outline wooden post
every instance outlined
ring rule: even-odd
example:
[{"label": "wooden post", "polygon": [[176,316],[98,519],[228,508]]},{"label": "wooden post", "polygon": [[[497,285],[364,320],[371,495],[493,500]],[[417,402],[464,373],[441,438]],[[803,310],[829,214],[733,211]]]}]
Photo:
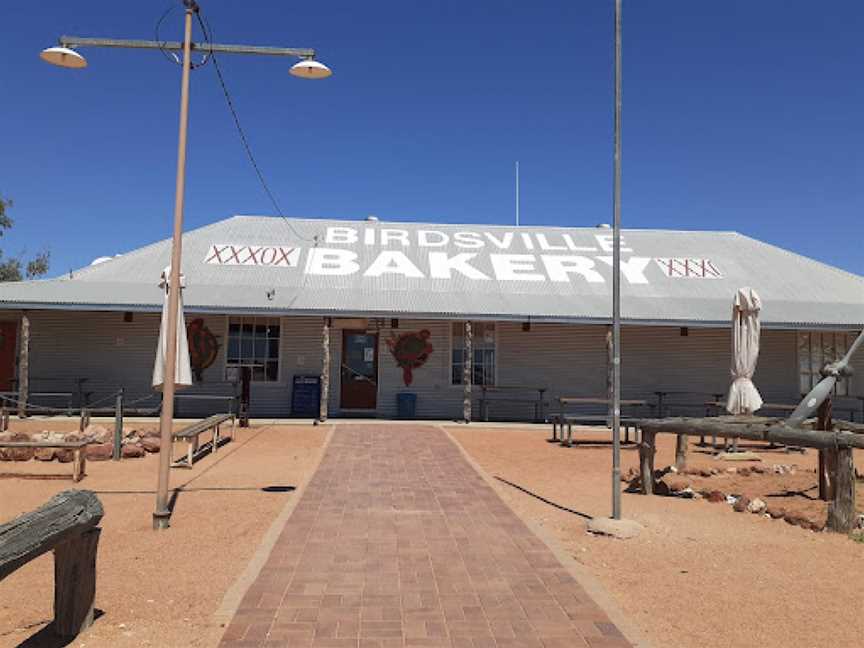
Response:
[{"label": "wooden post", "polygon": [[[819,449],[818,456],[819,498],[824,501],[829,501],[833,499],[832,485],[832,478],[834,471],[834,465],[836,458],[835,453],[829,449]],[[826,431],[830,431],[832,427],[832,399],[830,395],[820,406],[817,412],[817,424],[815,429]]]},{"label": "wooden post", "polygon": [[853,452],[852,448],[839,448],[834,451],[834,471],[832,476],[833,500],[829,505],[828,510],[827,527],[834,532],[847,533],[854,529],[857,519],[855,489],[856,485]]},{"label": "wooden post", "polygon": [[55,594],[54,599],[55,633],[62,637],[74,637],[90,626],[93,622],[96,579],[96,557],[101,528],[94,528],[57,546],[54,551],[55,565]]},{"label": "wooden post", "polygon": [[676,450],[675,467],[680,470],[686,467],[689,441],[688,436],[679,434],[676,438]]},{"label": "wooden post", "polygon": [[121,450],[123,435],[123,395],[124,391],[122,386],[117,394],[115,404],[115,422],[114,439],[112,456],[112,460],[119,461],[121,457]]},{"label": "wooden post", "polygon": [[330,318],[325,317],[323,321],[322,334],[322,359],[321,382],[319,413],[319,421],[324,422],[328,419],[328,415],[330,380]]},{"label": "wooden post", "polygon": [[642,493],[646,495],[652,495],[654,492],[655,481],[654,476],[654,461],[656,449],[655,444],[656,433],[652,430],[643,428],[641,442],[639,446],[641,486]]},{"label": "wooden post", "polygon": [[86,455],[84,447],[79,447],[74,450],[73,457],[73,482],[78,482],[82,480],[86,473]]},{"label": "wooden post", "polygon": [[463,380],[464,391],[463,398],[463,418],[466,423],[470,423],[472,418],[472,393],[473,371],[473,340],[472,325],[469,320],[464,323]]},{"label": "wooden post", "polygon": [[21,332],[19,352],[18,377],[18,416],[24,419],[27,415],[27,403],[29,396],[29,357],[30,335],[30,323],[26,311],[22,314],[20,324]]}]

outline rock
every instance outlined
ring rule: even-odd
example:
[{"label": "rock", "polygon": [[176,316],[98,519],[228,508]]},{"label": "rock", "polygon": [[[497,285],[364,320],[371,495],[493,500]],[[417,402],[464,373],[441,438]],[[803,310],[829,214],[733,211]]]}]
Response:
[{"label": "rock", "polygon": [[674,493],[679,493],[683,491],[689,487],[689,480],[685,479],[681,477],[673,477],[669,478],[667,482],[669,490]]},{"label": "rock", "polygon": [[677,493],[680,497],[684,498],[693,499],[701,499],[702,495],[696,492],[688,486]]},{"label": "rock", "polygon": [[748,510],[748,505],[751,503],[748,497],[742,495],[738,498],[733,505],[733,510],[737,512],[744,512]]},{"label": "rock", "polygon": [[[5,460],[10,461],[28,461],[34,457],[34,450],[31,448],[7,448],[0,450],[5,456]],[[31,440],[29,435],[22,433],[14,433],[9,440],[15,442],[27,442]]]},{"label": "rock", "polygon": [[733,474],[737,474],[738,470],[736,467],[728,467],[730,468],[726,468],[726,473]]},{"label": "rock", "polygon": [[777,519],[784,518],[786,514],[785,508],[779,506],[769,505],[766,509],[766,513],[773,519]]},{"label": "rock", "polygon": [[707,478],[711,477],[713,473],[710,469],[701,469],[699,473],[700,475],[701,476]]},{"label": "rock", "polygon": [[743,461],[752,461],[757,462],[762,460],[760,456],[752,452],[745,451],[743,452],[722,452],[717,455],[717,460],[728,461],[734,461],[738,462]]},{"label": "rock", "polygon": [[655,482],[653,491],[654,495],[667,496],[671,494],[671,491],[667,483],[661,480]]},{"label": "rock", "polygon": [[766,503],[762,500],[758,498],[755,498],[749,502],[747,506],[747,511],[754,514],[760,514],[764,513],[767,507]]},{"label": "rock", "polygon": [[[138,435],[142,438],[160,438],[160,433],[158,428],[143,428],[137,431]],[[631,470],[635,470],[632,467]]]},{"label": "rock", "polygon": [[686,467],[679,473],[686,475],[697,476],[701,475],[701,469],[692,467]]},{"label": "rock", "polygon": [[738,469],[738,474],[742,476],[749,476],[751,472],[749,468],[747,467],[742,467],[739,471]]},{"label": "rock", "polygon": [[145,452],[143,448],[139,445],[129,444],[122,446],[122,458],[138,458],[144,456]]},{"label": "rock", "polygon": [[759,474],[763,474],[767,472],[767,470],[765,466],[761,465],[754,465],[749,467],[751,473]]},{"label": "rock", "polygon": [[113,443],[103,443],[101,444],[91,444],[85,447],[85,455],[88,461],[103,461],[110,460],[113,455]]},{"label": "rock", "polygon": [[101,444],[112,442],[113,437],[113,433],[101,425],[89,424],[83,432],[83,437],[90,442]]},{"label": "rock", "polygon": [[810,522],[805,516],[799,513],[795,512],[787,512],[784,517],[784,520],[788,523],[794,525],[801,526],[805,528],[809,528]]},{"label": "rock", "polygon": [[857,516],[856,527],[856,528],[860,529],[864,529],[864,514],[860,514]]},{"label": "rock", "polygon": [[644,528],[640,523],[630,520],[618,520],[607,518],[592,518],[587,525],[587,531],[593,534],[614,537],[620,539],[629,539],[637,536]]},{"label": "rock", "polygon": [[[59,462],[64,463],[72,462],[74,458],[74,449],[57,449],[55,452],[55,456]],[[65,435],[64,441],[69,442],[74,442],[82,440],[82,436],[76,433]]]},{"label": "rock", "polygon": [[159,438],[146,437],[141,440],[140,444],[144,451],[151,453],[158,453],[160,450],[161,443]]},{"label": "rock", "polygon": [[34,451],[34,459],[40,461],[44,461],[49,462],[53,460],[55,456],[55,449],[51,448],[39,448]]},{"label": "rock", "polygon": [[705,498],[712,503],[716,503],[725,502],[726,498],[725,494],[720,491],[716,490],[711,490],[704,494]]}]

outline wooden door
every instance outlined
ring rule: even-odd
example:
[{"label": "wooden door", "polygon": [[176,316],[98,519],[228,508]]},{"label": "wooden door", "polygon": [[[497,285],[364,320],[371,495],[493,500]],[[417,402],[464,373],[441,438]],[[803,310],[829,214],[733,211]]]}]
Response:
[{"label": "wooden door", "polygon": [[0,391],[13,391],[16,379],[16,357],[17,347],[16,343],[18,326],[17,322],[0,322]]},{"label": "wooden door", "polygon": [[364,331],[352,331],[344,330],[343,335],[341,370],[341,409],[375,409],[377,405],[378,367],[377,357],[378,353],[378,334]]}]

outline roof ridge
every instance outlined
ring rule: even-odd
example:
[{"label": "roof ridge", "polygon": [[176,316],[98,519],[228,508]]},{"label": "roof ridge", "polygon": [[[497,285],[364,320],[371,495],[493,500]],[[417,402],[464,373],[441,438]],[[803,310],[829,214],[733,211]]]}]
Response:
[{"label": "roof ridge", "polygon": [[[277,220],[283,219],[313,223],[324,222],[353,223],[359,225],[369,224],[400,225],[415,225],[435,227],[468,227],[472,228],[491,227],[517,230],[550,229],[600,231],[606,231],[606,228],[601,228],[595,225],[582,225],[574,226],[570,225],[536,224],[520,225],[492,223],[462,223],[402,220],[386,220],[382,219],[375,221],[357,220],[334,218],[325,218],[252,214],[236,214],[226,220],[237,218]],[[740,233],[734,230],[692,229],[644,228],[622,228],[622,231],[633,232],[639,231],[690,234],[697,233],[735,235]]]}]

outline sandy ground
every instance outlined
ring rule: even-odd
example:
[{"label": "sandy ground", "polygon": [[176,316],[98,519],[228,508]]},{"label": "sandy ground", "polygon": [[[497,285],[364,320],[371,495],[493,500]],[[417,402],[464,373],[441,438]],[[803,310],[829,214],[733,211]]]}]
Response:
[{"label": "sandy ground", "polygon": [[[625,541],[589,536],[585,531],[585,516],[608,516],[611,511],[611,451],[608,433],[592,431],[580,436],[603,442],[567,449],[547,442],[549,429],[479,428],[449,427],[450,432],[490,475],[506,480],[535,495],[499,481],[502,496],[518,512],[542,526],[607,589],[655,648],[785,648],[789,646],[847,648],[864,646],[864,592],[864,546],[843,535],[818,533],[752,514],[733,512],[729,505],[670,497],[623,494],[623,515],[647,526],[639,537]],[[764,464],[798,464],[796,474],[765,478],[724,475],[701,479],[693,487],[711,487],[728,492],[760,494],[770,490],[787,507],[810,509],[824,506],[809,499],[815,494],[815,451],[802,455],[773,451],[760,453]],[[661,434],[655,467],[660,468],[674,462],[674,436]],[[697,452],[691,454],[691,465],[722,468],[742,464],[720,462]],[[623,451],[622,469],[638,466],[638,452],[633,445]],[[864,453],[856,453],[856,465],[864,467]],[[859,485],[859,510],[864,502]]]},{"label": "sandy ground", "polygon": [[[289,489],[302,483],[316,463],[329,427],[289,425],[238,429],[237,440],[222,447],[215,456],[204,457],[191,469],[172,469],[172,488],[183,487],[176,500],[170,531],[152,532],[151,515],[154,507],[158,454],[119,462],[87,462],[87,477],[76,487],[96,491],[105,508],[98,558],[96,606],[102,613],[93,626],[70,645],[77,646],[150,646],[167,647],[216,645],[223,629],[212,618],[228,588],[243,571],[275,517],[295,494]],[[25,566],[0,583],[0,646],[56,646],[43,629],[53,616],[53,559],[47,554]],[[0,520],[5,521],[39,506],[56,493],[72,487],[70,464],[33,462],[0,462],[0,472],[59,474],[63,479],[5,477],[0,480]],[[30,421],[25,426],[35,429],[76,429],[76,423]],[[21,429],[21,422],[13,421],[12,430]],[[260,490],[267,486],[279,487],[268,492]]]}]

